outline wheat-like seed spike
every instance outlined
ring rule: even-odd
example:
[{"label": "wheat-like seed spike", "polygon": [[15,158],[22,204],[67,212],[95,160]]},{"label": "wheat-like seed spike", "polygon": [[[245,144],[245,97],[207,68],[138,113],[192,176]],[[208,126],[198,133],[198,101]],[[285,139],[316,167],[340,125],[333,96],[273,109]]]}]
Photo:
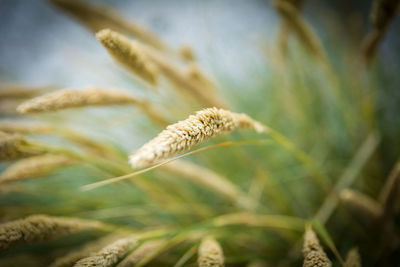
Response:
[{"label": "wheat-like seed spike", "polygon": [[143,26],[126,20],[119,12],[105,5],[91,4],[87,1],[75,0],[51,0],[55,5],[75,18],[87,27],[94,32],[107,28],[128,34],[140,39],[154,47],[161,50],[168,49],[167,47],[158,37]]},{"label": "wheat-like seed spike", "polygon": [[74,163],[73,159],[60,155],[53,155],[49,154],[47,155],[41,155],[20,160],[9,167],[0,175],[0,184],[33,178],[44,175],[52,171],[62,167],[67,166]]},{"label": "wheat-like seed spike", "polygon": [[198,252],[198,266],[201,267],[220,267],[224,266],[224,258],[223,251],[221,247],[217,241],[214,238],[210,237],[205,237],[201,242]]},{"label": "wheat-like seed spike", "polygon": [[20,113],[34,113],[54,111],[65,109],[92,106],[100,106],[120,104],[136,103],[136,100],[131,96],[125,92],[114,90],[108,90],[97,88],[87,88],[80,90],[61,90],[40,96],[27,101],[18,106],[17,111]]},{"label": "wheat-like seed spike", "polygon": [[261,124],[253,120],[248,116],[244,114],[239,114],[226,110],[214,108],[208,108],[198,112],[187,119],[174,124],[170,125],[156,137],[140,148],[137,152],[130,156],[130,163],[135,168],[145,167],[156,163],[188,150],[193,146],[219,134],[228,133],[236,129],[252,129],[261,132],[265,129]]},{"label": "wheat-like seed spike", "polygon": [[291,4],[285,1],[275,0],[274,3],[275,7],[279,13],[290,27],[291,29],[297,36],[302,43],[316,58],[320,60],[325,61],[325,54],[322,47],[321,43],[317,36],[312,29],[301,16],[298,9]]},{"label": "wheat-like seed spike", "polygon": [[115,60],[126,68],[133,72],[141,78],[153,85],[157,84],[158,69],[156,65],[151,61],[143,51],[141,47],[137,41],[131,40],[123,35],[109,29],[100,30],[96,35],[97,38]]},{"label": "wheat-like seed spike", "polygon": [[33,215],[25,218],[5,223],[0,225],[0,250],[3,250],[19,244],[29,244],[54,239],[60,236],[90,229],[102,228],[102,224],[95,221],[88,221],[74,218],[60,217],[54,217],[43,215]]},{"label": "wheat-like seed spike", "polygon": [[377,201],[374,200],[368,196],[361,193],[348,189],[344,189],[340,194],[340,200],[344,203],[346,207],[350,207],[369,218],[369,219],[376,220],[382,213],[382,209]]},{"label": "wheat-like seed spike", "polygon": [[116,266],[119,267],[129,267],[134,266],[152,252],[156,250],[162,246],[166,243],[164,240],[156,240],[154,241],[148,241],[136,249],[122,261]]},{"label": "wheat-like seed spike", "polygon": [[32,134],[34,134],[39,133],[37,134],[47,133],[51,132],[51,127],[47,125],[34,122],[20,121],[2,120],[4,121],[0,121],[0,131],[11,133]]},{"label": "wheat-like seed spike", "polygon": [[331,262],[326,255],[321,246],[315,233],[312,229],[311,227],[307,227],[304,237],[303,251],[304,259],[303,267],[316,267],[314,266],[323,267],[329,267],[332,265]]},{"label": "wheat-like seed spike", "polygon": [[0,84],[0,99],[17,98],[22,98],[20,99],[34,97],[46,91],[55,88],[52,86],[30,86],[15,84]]},{"label": "wheat-like seed spike", "polygon": [[14,160],[31,156],[36,155],[37,155],[37,153],[24,151],[21,147],[23,145],[27,144],[27,141],[21,135],[17,134],[8,134],[0,131],[0,160]]},{"label": "wheat-like seed spike", "polygon": [[345,263],[344,267],[360,267],[362,266],[361,262],[361,258],[359,254],[359,252],[357,248],[352,248],[348,253],[346,257]]},{"label": "wheat-like seed spike", "polygon": [[56,259],[50,266],[51,267],[70,267],[72,266],[80,260],[87,257],[91,256],[94,253],[98,251],[114,241],[118,238],[122,238],[121,237],[120,235],[115,235],[113,234],[88,243],[78,249],[72,251],[63,256]]},{"label": "wheat-like seed spike", "polygon": [[114,266],[117,262],[123,258],[125,254],[137,244],[137,240],[134,236],[130,236],[126,238],[120,239],[107,246],[103,248],[95,254],[80,260],[73,266],[78,267],[90,266],[93,267],[95,266],[102,267]]}]

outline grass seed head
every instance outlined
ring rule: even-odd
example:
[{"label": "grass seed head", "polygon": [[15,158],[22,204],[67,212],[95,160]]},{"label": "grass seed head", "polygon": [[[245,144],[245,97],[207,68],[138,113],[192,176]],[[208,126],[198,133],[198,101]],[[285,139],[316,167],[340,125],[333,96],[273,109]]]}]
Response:
[{"label": "grass seed head", "polygon": [[207,237],[202,240],[198,252],[198,263],[199,267],[220,267],[224,266],[224,257],[222,249],[218,242],[213,238],[211,237]]},{"label": "grass seed head", "polygon": [[27,101],[18,106],[17,111],[20,113],[34,113],[56,111],[70,108],[74,108],[92,106],[100,106],[120,104],[135,103],[135,99],[127,93],[119,91],[101,89],[99,88],[87,88],[80,90],[62,90],[40,96]]},{"label": "grass seed head", "polygon": [[317,237],[315,233],[312,229],[311,227],[307,227],[304,237],[303,251],[304,259],[303,267],[312,267],[316,266],[325,267],[329,267],[332,265],[330,260],[328,258],[319,242]]},{"label": "grass seed head", "polygon": [[214,108],[208,108],[198,112],[187,119],[174,124],[170,125],[156,137],[140,148],[137,152],[130,156],[130,163],[135,168],[139,168],[148,166],[169,158],[190,149],[191,147],[217,135],[231,132],[236,129],[252,129],[261,132],[264,130],[263,126],[259,123],[253,120],[248,115],[235,113],[227,110]]},{"label": "grass seed head", "polygon": [[150,241],[146,242],[142,245],[136,249],[129,255],[120,263],[119,263],[118,267],[127,267],[134,266],[152,252],[156,250],[166,243],[165,242],[164,240],[156,240],[154,241]]},{"label": "grass seed head", "polygon": [[24,151],[21,147],[22,145],[27,144],[27,142],[24,138],[24,137],[18,134],[8,134],[0,131],[0,160],[4,160],[6,161],[19,159],[35,155],[38,153]]},{"label": "grass seed head", "polygon": [[148,58],[141,48],[140,44],[137,41],[131,40],[123,35],[109,29],[100,30],[96,35],[97,38],[115,60],[126,68],[133,72],[141,78],[146,81],[153,85],[157,85],[158,69]]},{"label": "grass seed head", "polygon": [[21,219],[1,224],[0,225],[0,250],[4,250],[19,244],[29,244],[54,239],[60,236],[95,228],[101,228],[102,224],[94,221],[87,221],[74,218],[60,217],[54,217],[43,215],[34,215]]}]

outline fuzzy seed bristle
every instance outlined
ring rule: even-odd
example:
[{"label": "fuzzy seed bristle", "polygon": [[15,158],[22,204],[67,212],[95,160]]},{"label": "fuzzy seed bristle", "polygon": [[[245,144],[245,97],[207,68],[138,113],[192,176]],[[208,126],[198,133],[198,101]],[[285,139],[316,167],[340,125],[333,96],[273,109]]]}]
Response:
[{"label": "fuzzy seed bristle", "polygon": [[131,40],[123,35],[116,32],[108,29],[100,30],[96,35],[96,37],[107,50],[112,57],[119,63],[128,69],[132,71],[141,78],[146,81],[153,85],[157,85],[158,68],[150,61],[146,55],[142,50],[138,42],[134,40]]},{"label": "fuzzy seed bristle", "polygon": [[27,141],[21,135],[17,134],[8,134],[0,131],[0,160],[14,160],[23,158],[35,155],[37,155],[37,153],[24,151],[21,147],[23,145],[27,144]]},{"label": "fuzzy seed bristle", "polygon": [[135,168],[145,167],[156,163],[188,150],[193,146],[214,136],[221,134],[228,133],[236,129],[252,129],[258,132],[262,132],[264,128],[260,123],[253,120],[248,116],[244,114],[239,114],[226,110],[214,108],[209,108],[197,112],[195,115],[192,115],[187,119],[174,124],[170,125],[156,137],[140,148],[137,152],[130,156],[130,163]]},{"label": "fuzzy seed bristle", "polygon": [[73,160],[67,157],[59,155],[41,155],[20,160],[9,167],[0,175],[0,184],[22,180],[36,177],[44,175],[50,172],[59,168],[73,164]]},{"label": "fuzzy seed bristle", "polygon": [[315,233],[312,229],[311,227],[307,227],[304,237],[303,251],[304,259],[303,267],[313,267],[317,266],[322,267],[329,267],[332,265],[331,262],[326,255],[321,246]]},{"label": "fuzzy seed bristle", "polygon": [[165,242],[164,240],[157,240],[155,241],[149,241],[145,243],[136,249],[122,261],[118,264],[118,267],[129,267],[134,266],[152,252],[156,250],[166,243]]},{"label": "fuzzy seed bristle", "polygon": [[52,3],[56,5],[56,6],[74,17],[88,28],[94,32],[107,28],[128,34],[140,39],[152,46],[158,49],[163,50],[167,49],[167,46],[158,37],[143,26],[126,20],[120,13],[108,6],[88,3],[88,1],[74,0],[52,0]]},{"label": "fuzzy seed bristle", "polygon": [[87,88],[80,90],[62,90],[40,96],[27,101],[18,106],[17,111],[22,114],[54,111],[73,108],[92,106],[99,106],[134,103],[136,102],[134,98],[125,92],[95,88]]},{"label": "fuzzy seed bristle", "polygon": [[122,259],[125,254],[137,244],[137,241],[134,236],[131,236],[126,238],[120,239],[105,247],[93,255],[82,259],[77,262],[74,266],[79,267],[89,266],[94,267],[94,266],[103,267],[114,266],[118,261]]},{"label": "fuzzy seed bristle", "polygon": [[207,237],[202,240],[198,252],[198,266],[201,267],[220,267],[224,266],[224,258],[223,251],[221,247],[217,241],[213,238],[211,237]]},{"label": "fuzzy seed bristle", "polygon": [[359,252],[357,248],[352,248],[348,253],[345,262],[345,267],[360,267],[362,266],[361,262],[361,258],[359,254]]},{"label": "fuzzy seed bristle", "polygon": [[60,217],[54,217],[43,215],[33,215],[25,218],[1,224],[0,225],[0,250],[4,250],[19,244],[29,244],[54,239],[60,236],[74,233],[86,230],[99,228],[103,227],[101,223],[93,221],[88,221],[74,218]]}]

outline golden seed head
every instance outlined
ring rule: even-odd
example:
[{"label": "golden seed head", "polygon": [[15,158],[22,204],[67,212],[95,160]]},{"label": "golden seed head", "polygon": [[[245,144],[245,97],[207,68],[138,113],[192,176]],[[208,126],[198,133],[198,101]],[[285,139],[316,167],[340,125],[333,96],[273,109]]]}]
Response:
[{"label": "golden seed head", "polygon": [[82,231],[89,229],[102,227],[102,224],[98,222],[82,220],[73,218],[59,217],[54,217],[43,215],[32,215],[32,216],[2,224],[0,224],[0,250],[3,250],[21,243],[29,244],[54,239],[63,235],[69,234]]},{"label": "golden seed head", "polygon": [[9,167],[1,174],[0,179],[0,184],[17,181],[40,176],[48,173],[56,169],[73,163],[73,160],[67,157],[59,155],[53,155],[50,154],[46,155],[42,155],[36,156],[21,160],[17,162]]},{"label": "golden seed head", "polygon": [[137,244],[137,242],[133,235],[126,238],[120,239],[105,247],[99,251],[88,257],[80,260],[73,266],[80,267],[89,266],[93,267],[96,266],[103,267],[114,266],[119,260],[123,258],[125,254]]},{"label": "golden seed head", "polygon": [[357,248],[352,248],[348,253],[345,262],[345,267],[360,267],[362,266],[361,262],[361,258],[359,252]]},{"label": "golden seed head", "polygon": [[199,267],[219,267],[224,266],[224,257],[222,249],[218,242],[213,238],[211,237],[207,237],[202,240],[198,252],[198,263]]},{"label": "golden seed head", "polygon": [[331,262],[326,255],[321,246],[315,233],[310,226],[306,230],[304,237],[303,251],[304,259],[303,267],[315,267],[313,266],[329,267],[331,266]]},{"label": "golden seed head", "polygon": [[119,63],[128,69],[132,71],[141,78],[153,85],[157,84],[158,69],[147,56],[143,51],[140,44],[136,40],[131,40],[123,35],[109,29],[103,29],[96,34],[97,38],[107,50],[112,57]]},{"label": "golden seed head", "polygon": [[156,137],[140,148],[137,152],[130,156],[130,163],[135,168],[145,167],[156,163],[188,150],[193,146],[201,142],[219,134],[228,133],[236,129],[252,129],[261,132],[264,130],[263,126],[246,115],[236,113],[226,110],[214,108],[208,108],[198,112],[187,119],[174,124],[170,125]]},{"label": "golden seed head", "polygon": [[2,132],[0,132],[0,160],[14,160],[27,157],[38,154],[37,153],[22,151],[24,150],[20,147],[23,145],[27,143],[27,141],[21,135],[17,134],[9,134]]},{"label": "golden seed head", "polygon": [[136,249],[130,254],[120,263],[119,263],[118,267],[127,267],[134,266],[152,252],[156,250],[160,247],[165,244],[165,240],[158,240],[154,241],[150,241],[146,242],[142,245]]},{"label": "golden seed head", "polygon": [[87,88],[80,90],[61,90],[40,96],[27,101],[18,106],[17,111],[20,113],[34,113],[54,111],[71,108],[94,106],[101,106],[119,104],[135,103],[135,99],[127,93],[119,91],[96,88]]}]

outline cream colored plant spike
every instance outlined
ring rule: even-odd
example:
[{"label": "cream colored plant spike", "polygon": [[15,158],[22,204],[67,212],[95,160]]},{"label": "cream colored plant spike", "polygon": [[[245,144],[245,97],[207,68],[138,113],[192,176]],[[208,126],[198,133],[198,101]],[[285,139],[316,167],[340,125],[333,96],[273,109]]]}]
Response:
[{"label": "cream colored plant spike", "polygon": [[156,250],[166,243],[166,241],[164,240],[156,240],[154,241],[150,241],[146,242],[142,245],[136,249],[122,261],[116,266],[118,267],[129,267],[134,266],[152,252]]},{"label": "cream colored plant spike", "polygon": [[99,40],[102,45],[106,48],[109,53],[116,61],[129,70],[134,72],[139,77],[153,85],[157,85],[158,69],[156,65],[149,59],[137,41],[131,40],[123,35],[109,29],[103,29],[96,34],[97,39]]},{"label": "cream colored plant spike", "polygon": [[314,266],[323,267],[331,267],[332,265],[331,261],[328,258],[322,248],[315,233],[312,229],[311,227],[307,227],[304,237],[303,251],[304,259],[303,267],[316,267]]},{"label": "cream colored plant spike", "polygon": [[17,111],[20,113],[34,113],[54,111],[65,109],[92,106],[100,106],[120,104],[136,103],[135,99],[127,93],[116,90],[107,90],[99,88],[93,88],[89,87],[81,90],[62,90],[50,93],[28,100],[17,107]]},{"label": "cream colored plant spike", "polygon": [[20,160],[9,167],[0,175],[0,184],[22,180],[30,178],[34,178],[38,176],[44,175],[52,171],[67,165],[73,164],[73,160],[67,157],[60,155],[54,155],[49,154],[45,155],[41,155]]},{"label": "cream colored plant spike", "polygon": [[137,241],[134,236],[130,236],[125,238],[120,239],[105,247],[93,255],[86,258],[81,259],[73,266],[78,267],[82,267],[86,266],[95,267],[103,267],[114,266],[117,262],[123,258],[125,254],[137,244]]},{"label": "cream colored plant spike", "polygon": [[260,132],[264,132],[264,126],[251,118],[245,114],[241,114],[222,109],[212,108],[208,108],[198,112],[187,119],[174,124],[170,125],[156,137],[143,146],[135,153],[130,156],[130,163],[135,168],[145,167],[154,164],[188,150],[193,146],[214,136],[221,134],[228,133],[236,129],[251,129]]},{"label": "cream colored plant spike", "polygon": [[101,223],[95,221],[79,220],[81,219],[62,217],[53,217],[45,215],[33,215],[25,218],[1,224],[0,225],[0,251],[20,244],[29,244],[54,239],[60,236],[74,233],[90,229],[104,227]]},{"label": "cream colored plant spike", "polygon": [[198,266],[201,267],[220,267],[224,266],[224,258],[223,251],[221,247],[217,241],[213,238],[211,237],[207,237],[202,240],[202,241],[199,247],[198,254]]},{"label": "cream colored plant spike", "polygon": [[22,136],[18,134],[8,134],[0,131],[0,160],[15,160],[35,155],[38,153],[24,151],[21,147],[23,145],[27,144],[27,143],[26,139]]},{"label": "cream colored plant spike", "polygon": [[2,120],[0,122],[0,131],[11,133],[31,134],[35,134],[50,133],[52,129],[51,127],[42,123],[24,121]]}]

